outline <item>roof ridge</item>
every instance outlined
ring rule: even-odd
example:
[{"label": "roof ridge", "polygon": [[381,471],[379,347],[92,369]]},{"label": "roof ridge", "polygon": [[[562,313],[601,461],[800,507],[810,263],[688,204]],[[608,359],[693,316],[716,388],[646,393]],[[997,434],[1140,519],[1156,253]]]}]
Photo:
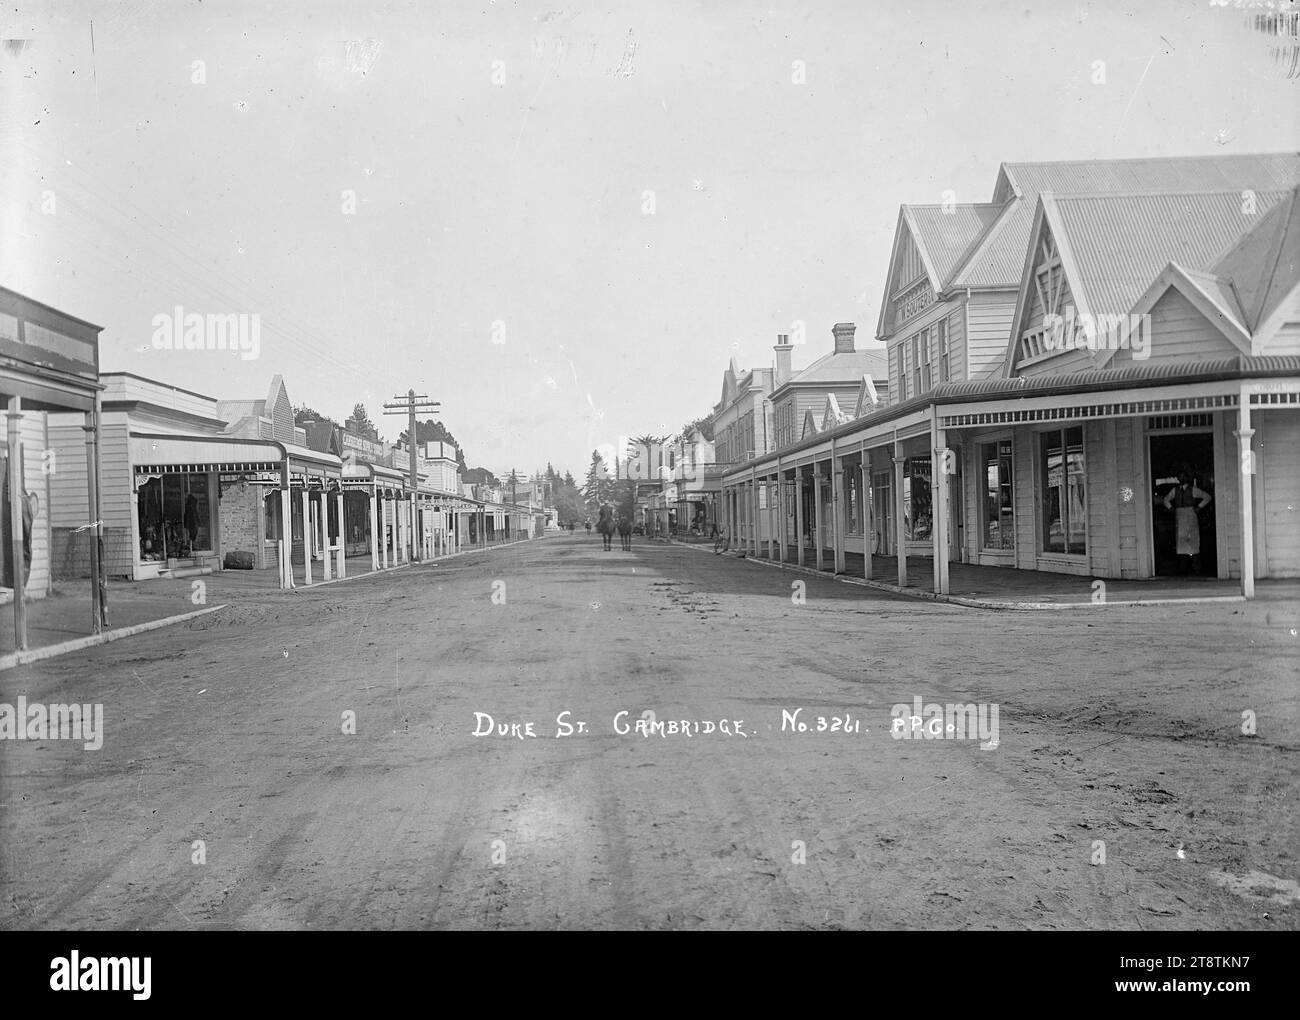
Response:
[{"label": "roof ridge", "polygon": [[1003,161],[1000,166],[1066,166],[1110,164],[1115,163],[1166,162],[1178,162],[1198,160],[1247,159],[1255,158],[1292,156],[1300,158],[1300,150],[1277,150],[1268,152],[1249,153],[1129,157],[1065,160]]},{"label": "roof ridge", "polygon": [[[1176,191],[1131,191],[1121,192],[1085,191],[1073,192],[1048,189],[1038,192],[1039,196],[1047,196],[1053,199],[1064,199],[1079,200],[1083,199],[1104,200],[1124,198],[1170,199],[1185,196],[1225,195],[1240,196],[1244,189],[1238,187],[1226,188],[1205,188]],[[1296,186],[1280,186],[1271,188],[1251,189],[1257,194],[1282,194],[1296,191]]]}]

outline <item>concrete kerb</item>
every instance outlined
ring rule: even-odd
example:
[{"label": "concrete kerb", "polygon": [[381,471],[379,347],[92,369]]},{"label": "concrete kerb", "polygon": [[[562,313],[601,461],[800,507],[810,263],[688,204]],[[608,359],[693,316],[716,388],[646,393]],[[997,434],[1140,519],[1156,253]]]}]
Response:
[{"label": "concrete kerb", "polygon": [[[920,589],[905,588],[878,581],[838,574],[832,574],[812,568],[741,556],[731,552],[723,554],[735,559],[742,559],[755,564],[875,589],[897,595],[981,609],[1027,611],[1076,609],[1101,609],[1124,606],[1132,607],[1210,603],[1245,602],[1243,595],[1220,596],[1202,596],[1187,598],[1164,598],[1069,602],[1002,601],[980,599],[966,596],[946,595]],[[686,543],[669,543],[679,546],[709,552],[713,551]]]},{"label": "concrete kerb", "polygon": [[11,653],[0,657],[0,671],[112,642],[123,638],[192,620],[226,608],[228,603],[192,612],[121,628],[53,645]]}]

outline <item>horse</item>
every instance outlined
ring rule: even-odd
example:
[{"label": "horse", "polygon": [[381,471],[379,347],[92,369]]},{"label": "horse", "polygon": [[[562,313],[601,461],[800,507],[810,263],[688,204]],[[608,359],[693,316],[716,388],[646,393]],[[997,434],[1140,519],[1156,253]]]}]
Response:
[{"label": "horse", "polygon": [[613,518],[608,507],[603,507],[596,527],[602,537],[604,551],[612,551],[612,539],[616,526]]},{"label": "horse", "polygon": [[620,516],[618,520],[617,527],[618,533],[621,539],[622,551],[631,551],[632,545],[631,541],[632,529],[632,522],[627,516]]}]

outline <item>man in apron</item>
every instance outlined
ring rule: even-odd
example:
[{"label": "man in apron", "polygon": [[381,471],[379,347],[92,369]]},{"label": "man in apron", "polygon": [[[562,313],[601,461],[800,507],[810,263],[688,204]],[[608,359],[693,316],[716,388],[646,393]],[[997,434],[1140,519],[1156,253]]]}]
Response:
[{"label": "man in apron", "polygon": [[1179,472],[1179,484],[1170,491],[1164,501],[1165,507],[1175,512],[1176,552],[1179,558],[1182,573],[1187,573],[1188,563],[1193,574],[1199,573],[1200,532],[1198,512],[1210,503],[1212,496],[1195,486],[1191,472],[1186,469]]}]

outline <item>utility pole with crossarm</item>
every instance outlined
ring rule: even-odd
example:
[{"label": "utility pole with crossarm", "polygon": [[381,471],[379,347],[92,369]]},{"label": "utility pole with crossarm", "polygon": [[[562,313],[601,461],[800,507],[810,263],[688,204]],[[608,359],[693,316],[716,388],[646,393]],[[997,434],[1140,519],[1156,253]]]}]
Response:
[{"label": "utility pole with crossarm", "polygon": [[412,501],[412,536],[411,549],[413,562],[418,562],[421,558],[421,543],[417,536],[421,535],[418,507],[418,490],[419,480],[417,450],[418,445],[416,418],[417,410],[435,413],[440,406],[440,402],[430,400],[427,395],[418,395],[412,388],[405,397],[395,395],[393,403],[383,404],[385,415],[408,414],[408,447]]}]

